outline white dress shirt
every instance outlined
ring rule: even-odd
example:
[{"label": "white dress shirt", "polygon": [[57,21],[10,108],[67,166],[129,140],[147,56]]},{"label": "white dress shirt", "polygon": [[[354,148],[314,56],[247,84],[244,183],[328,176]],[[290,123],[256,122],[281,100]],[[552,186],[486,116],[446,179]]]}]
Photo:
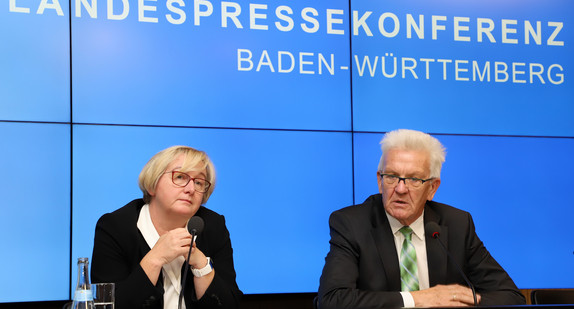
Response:
[{"label": "white dress shirt", "polygon": [[[413,231],[412,243],[415,249],[417,258],[417,275],[419,282],[419,289],[421,290],[429,288],[429,281],[427,257],[425,238],[424,219],[424,213],[409,226]],[[397,256],[399,260],[403,242],[405,238],[403,234],[399,231],[403,226],[399,221],[386,212],[385,212],[389,221],[392,231],[394,237]],[[404,307],[415,307],[414,300],[410,292],[401,292],[404,303]]]},{"label": "white dress shirt", "polygon": [[[164,309],[177,309],[181,287],[181,269],[185,261],[185,257],[179,256],[170,263],[163,265],[162,270],[162,274],[164,290],[163,298],[164,302]],[[149,247],[152,249],[159,239],[160,237],[152,222],[149,210],[149,205],[145,204],[142,208],[138,219],[137,226]],[[185,302],[182,302],[181,308],[185,309]]]}]

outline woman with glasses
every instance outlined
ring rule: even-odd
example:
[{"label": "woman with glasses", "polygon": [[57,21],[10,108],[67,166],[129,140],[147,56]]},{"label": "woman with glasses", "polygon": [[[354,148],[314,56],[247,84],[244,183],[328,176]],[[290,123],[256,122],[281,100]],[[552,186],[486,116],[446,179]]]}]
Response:
[{"label": "woman with glasses", "polygon": [[[173,146],[154,155],[144,167],[139,175],[139,186],[143,193],[143,199],[136,199],[119,209],[100,218],[96,226],[92,264],[92,282],[116,282],[116,309],[131,308],[237,308],[242,294],[237,285],[231,243],[224,217],[204,207],[214,188],[215,180],[214,166],[206,153],[186,146]],[[202,217],[205,227],[190,247],[192,236],[186,227],[191,217]],[[189,268],[185,265],[188,256]]]}]

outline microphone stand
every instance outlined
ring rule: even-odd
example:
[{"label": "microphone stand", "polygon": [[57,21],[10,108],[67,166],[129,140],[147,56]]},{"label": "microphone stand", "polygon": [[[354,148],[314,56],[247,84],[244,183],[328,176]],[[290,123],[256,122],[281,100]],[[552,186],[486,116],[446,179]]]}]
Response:
[{"label": "microphone stand", "polygon": [[474,287],[470,282],[467,277],[462,270],[462,269],[456,261],[451,255],[442,242],[439,237],[439,234],[440,233],[436,232],[432,234],[432,237],[438,240],[440,245],[442,248],[446,253],[450,259],[454,264],[462,275],[463,279],[466,281],[467,285],[471,288],[473,296],[474,304],[474,306],[477,306],[477,299],[476,292]]},{"label": "microphone stand", "polygon": [[196,230],[192,229],[191,233],[192,235],[190,247],[187,257],[185,261],[184,272],[181,285],[182,284],[178,301],[178,309],[181,309],[182,300],[183,298],[186,281],[187,274],[189,271],[189,260],[193,246],[194,239],[196,235]]}]

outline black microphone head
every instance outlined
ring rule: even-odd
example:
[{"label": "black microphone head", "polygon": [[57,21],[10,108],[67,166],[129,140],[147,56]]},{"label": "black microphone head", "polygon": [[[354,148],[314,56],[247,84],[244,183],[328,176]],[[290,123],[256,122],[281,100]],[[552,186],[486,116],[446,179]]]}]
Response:
[{"label": "black microphone head", "polygon": [[194,234],[194,230],[195,231],[195,235],[198,235],[203,231],[204,227],[204,222],[202,218],[197,216],[194,216],[189,219],[187,226],[187,228],[190,234]]},{"label": "black microphone head", "polygon": [[425,232],[427,235],[431,235],[432,238],[438,238],[440,235],[441,228],[440,227],[436,222],[430,221],[425,224]]}]

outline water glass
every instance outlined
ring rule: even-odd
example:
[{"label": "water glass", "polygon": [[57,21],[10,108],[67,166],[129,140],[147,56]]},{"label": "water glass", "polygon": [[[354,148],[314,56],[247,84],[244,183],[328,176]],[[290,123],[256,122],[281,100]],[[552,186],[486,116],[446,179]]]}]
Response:
[{"label": "water glass", "polygon": [[92,290],[93,294],[94,305],[94,309],[114,309],[115,295],[115,283],[97,283],[91,285]]}]

